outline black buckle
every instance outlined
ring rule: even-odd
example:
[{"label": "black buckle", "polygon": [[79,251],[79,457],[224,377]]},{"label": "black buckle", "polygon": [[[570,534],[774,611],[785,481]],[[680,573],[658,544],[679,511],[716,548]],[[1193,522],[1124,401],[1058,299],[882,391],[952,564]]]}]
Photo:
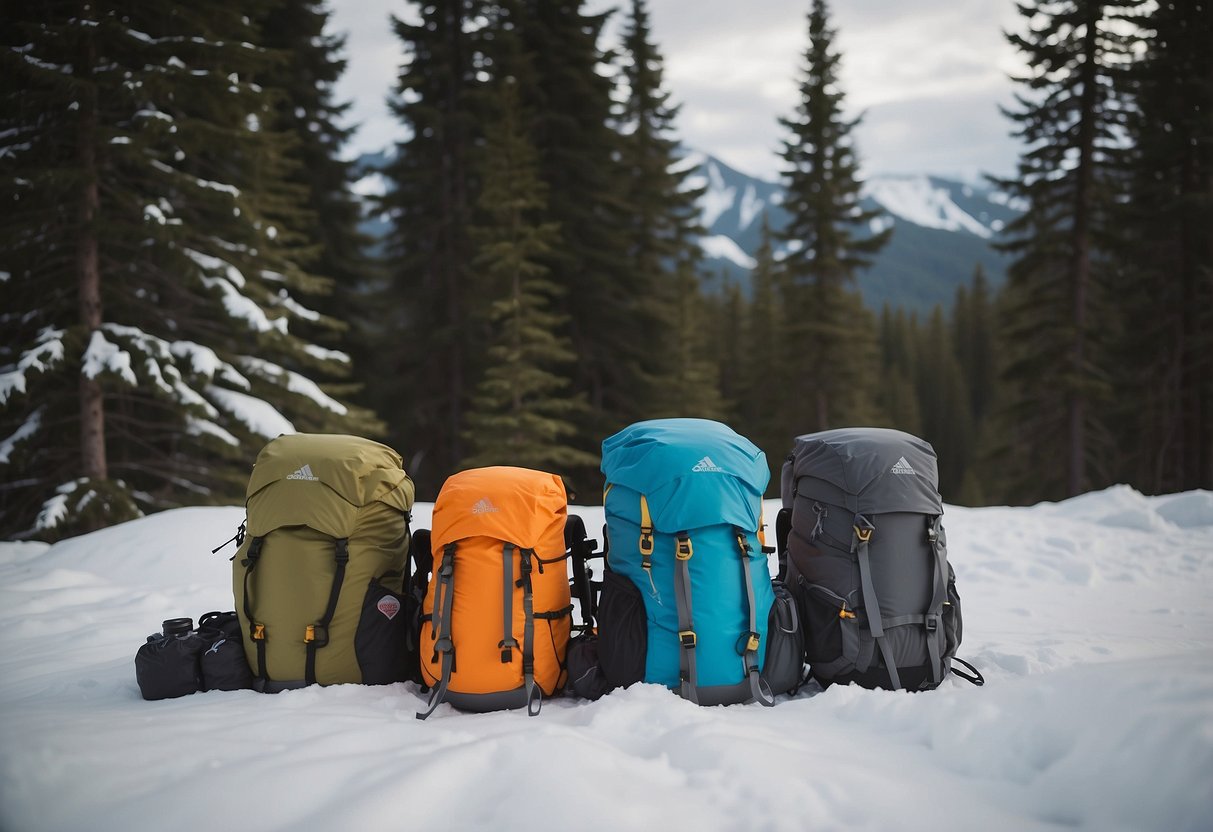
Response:
[{"label": "black buckle", "polygon": [[349,559],[348,543],[348,539],[336,539],[336,555],[335,555],[337,563],[342,564],[348,563]]},{"label": "black buckle", "polygon": [[938,615],[929,615],[925,618],[924,625],[928,632],[935,632],[938,628]]}]

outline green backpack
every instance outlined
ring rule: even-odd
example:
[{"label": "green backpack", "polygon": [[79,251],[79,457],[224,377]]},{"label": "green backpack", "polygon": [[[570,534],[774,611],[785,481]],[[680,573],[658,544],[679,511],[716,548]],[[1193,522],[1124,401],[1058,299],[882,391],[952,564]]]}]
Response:
[{"label": "green backpack", "polygon": [[351,435],[283,435],[269,442],[257,457],[246,493],[247,532],[233,560],[233,592],[256,689],[271,693],[315,683],[324,685],[346,683],[387,684],[409,677],[409,601],[406,595],[410,511],[414,497],[414,484],[404,471],[400,454],[381,444]]}]

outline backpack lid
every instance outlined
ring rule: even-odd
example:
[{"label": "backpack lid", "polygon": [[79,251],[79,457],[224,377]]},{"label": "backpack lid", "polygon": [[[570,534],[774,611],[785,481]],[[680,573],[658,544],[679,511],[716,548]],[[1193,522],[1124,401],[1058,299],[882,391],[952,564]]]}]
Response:
[{"label": "backpack lid", "polygon": [[[335,434],[292,434],[280,436],[268,443],[257,456],[246,492],[246,500],[271,485],[281,482],[323,484],[328,489],[315,493],[318,499],[327,499],[329,489],[356,509],[377,501],[406,513],[413,505],[414,485],[402,467],[402,457],[388,446],[360,437]],[[292,497],[292,502],[305,502],[307,498]]]},{"label": "backpack lid", "polygon": [[[796,437],[788,463],[796,493],[816,499],[828,499],[831,495],[819,492],[812,480],[822,481],[847,495],[850,509],[858,513],[912,512],[934,514],[942,514],[942,502],[938,490],[937,458],[932,446],[924,440],[902,431],[880,428],[843,428]],[[793,492],[785,487],[784,504],[790,506]]]},{"label": "backpack lid", "polygon": [[603,441],[601,469],[609,483],[619,485],[645,495],[656,530],[674,532],[718,524],[729,524],[752,531],[761,525],[761,499],[770,478],[765,456],[753,443],[719,422],[701,419],[679,418],[637,422]]},{"label": "backpack lid", "polygon": [[464,538],[484,536],[512,543],[522,548],[533,549],[542,557],[554,557],[563,554],[563,532],[567,509],[567,496],[562,480],[555,474],[517,467],[497,466],[472,469],[454,474],[445,481],[434,504],[431,537],[435,556],[447,544]]}]

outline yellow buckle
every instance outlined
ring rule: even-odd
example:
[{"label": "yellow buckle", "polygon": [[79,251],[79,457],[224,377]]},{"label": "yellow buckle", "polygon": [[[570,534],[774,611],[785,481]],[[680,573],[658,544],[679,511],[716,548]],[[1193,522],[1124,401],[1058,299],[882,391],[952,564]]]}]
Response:
[{"label": "yellow buckle", "polygon": [[760,642],[760,637],[757,635],[751,635],[747,643],[746,650],[749,652],[757,652]]},{"label": "yellow buckle", "polygon": [[688,560],[693,556],[693,546],[689,537],[679,539],[676,554],[676,558],[683,561]]},{"label": "yellow buckle", "polygon": [[697,637],[695,631],[691,630],[685,630],[678,633],[681,646],[686,647],[695,647],[697,642]]},{"label": "yellow buckle", "polygon": [[873,528],[862,529],[856,525],[853,528],[856,536],[860,542],[868,542],[872,534]]},{"label": "yellow buckle", "polygon": [[265,640],[265,625],[261,624],[255,624],[252,637],[256,640]]},{"label": "yellow buckle", "polygon": [[651,555],[654,550],[654,544],[652,534],[652,528],[646,530],[642,528],[639,544],[639,550],[642,555]]},{"label": "yellow buckle", "polygon": [[857,617],[854,612],[847,610],[845,607],[840,609],[839,614],[839,618],[844,619],[853,619]]},{"label": "yellow buckle", "polygon": [[315,630],[314,625],[307,625],[305,631],[305,635],[304,639],[305,643],[309,643],[315,640]]}]

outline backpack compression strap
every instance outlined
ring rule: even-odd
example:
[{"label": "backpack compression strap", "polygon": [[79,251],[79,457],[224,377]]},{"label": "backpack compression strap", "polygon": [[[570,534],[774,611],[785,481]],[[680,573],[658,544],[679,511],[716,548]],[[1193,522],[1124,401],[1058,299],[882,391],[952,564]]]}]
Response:
[{"label": "backpack compression strap", "polygon": [[519,647],[517,640],[513,636],[513,598],[514,590],[512,553],[515,547],[512,543],[506,542],[503,547],[503,637],[498,646],[501,651],[501,662],[508,665],[512,660],[512,650]]},{"label": "backpack compression strap", "polygon": [[245,567],[244,579],[243,606],[245,617],[249,624],[249,636],[256,647],[257,657],[257,677],[263,682],[267,681],[265,646],[265,626],[255,621],[250,600],[251,576],[259,560],[264,542],[264,536],[252,538],[245,559],[242,563]]},{"label": "backpack compression strap", "polygon": [[304,640],[306,648],[305,679],[308,684],[314,684],[316,680],[315,666],[317,649],[326,646],[329,642],[328,628],[335,613],[343,583],[347,565],[349,560],[348,538],[339,538],[334,540],[334,553],[336,565],[328,602],[320,620],[305,628]]},{"label": "backpack compression strap", "polygon": [[924,620],[927,646],[931,664],[932,680],[936,687],[940,684],[945,672],[939,644],[940,638],[938,634],[942,624],[942,612],[947,590],[946,544],[939,514],[928,518],[927,539],[934,560],[934,574],[932,598]]},{"label": "backpack compression strap", "polygon": [[[696,652],[697,636],[694,629],[691,593],[691,580],[689,572],[689,562],[693,554],[693,546],[688,533],[684,531],[678,534],[675,555],[675,597],[679,623],[679,632],[680,696],[694,703],[699,704]],[[641,497],[646,519],[647,517],[647,506]]]},{"label": "backpack compression strap", "polygon": [[435,604],[431,620],[431,637],[435,638],[434,654],[430,662],[437,662],[441,656],[440,682],[433,690],[426,712],[416,714],[417,718],[423,720],[432,714],[445,697],[449,685],[454,659],[454,650],[451,635],[451,609],[453,602],[453,577],[456,543],[452,542],[445,546],[442,560],[437,575],[437,583],[435,589]]},{"label": "backpack compression strap", "polygon": [[531,559],[535,554],[533,549],[519,549],[520,559],[520,576],[519,584],[523,591],[524,627],[523,648],[523,674],[528,716],[537,716],[542,706],[542,689],[535,685],[534,674],[534,620],[533,595],[531,578],[532,568]]},{"label": "backpack compression strap", "polygon": [[768,707],[774,705],[774,698],[765,680],[761,677],[758,664],[758,652],[761,636],[757,630],[756,603],[750,556],[751,548],[742,529],[734,527],[734,531],[740,553],[745,582],[748,611],[748,632],[743,634],[744,644],[739,639],[738,650],[743,656],[745,670],[750,686],[753,699]]},{"label": "backpack compression strap", "polygon": [[869,541],[875,528],[867,518],[857,513],[854,520],[852,550],[857,555],[860,574],[861,589],[867,614],[869,630],[880,650],[893,690],[898,689],[902,687],[891,649],[884,637],[884,632],[881,609],[875,591],[871,571],[869,555]]}]

